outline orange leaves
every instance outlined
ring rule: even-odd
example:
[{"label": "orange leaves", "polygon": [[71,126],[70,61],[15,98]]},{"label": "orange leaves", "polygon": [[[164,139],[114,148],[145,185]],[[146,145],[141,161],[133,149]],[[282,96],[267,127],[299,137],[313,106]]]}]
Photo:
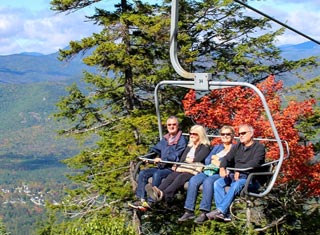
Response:
[{"label": "orange leaves", "polygon": [[[295,127],[301,118],[305,118],[313,114],[314,99],[309,99],[302,102],[291,101],[284,109],[278,93],[282,91],[283,85],[281,81],[276,82],[274,76],[270,75],[266,80],[256,85],[264,95],[281,139],[285,140],[289,143],[291,158],[285,161],[282,168],[283,176],[278,180],[283,183],[290,181],[299,181],[301,190],[308,190],[309,195],[320,195],[320,164],[311,165],[310,162],[314,155],[312,146],[305,146],[301,143],[298,131]],[[210,91],[211,93],[196,100],[196,92],[191,89],[185,97],[183,103],[186,115],[192,118],[198,123],[206,126],[210,128],[220,128],[224,125],[231,125],[235,127],[243,123],[250,123],[255,129],[255,136],[265,138],[274,138],[270,124],[266,117],[265,111],[259,96],[251,89],[240,87],[233,87]],[[278,159],[279,155],[278,145],[268,143],[266,147],[268,148],[267,159]]]}]

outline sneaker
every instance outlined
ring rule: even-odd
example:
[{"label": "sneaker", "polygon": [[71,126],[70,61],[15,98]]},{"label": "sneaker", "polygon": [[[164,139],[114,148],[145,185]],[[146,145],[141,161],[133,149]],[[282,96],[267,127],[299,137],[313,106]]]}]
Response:
[{"label": "sneaker", "polygon": [[190,211],[190,212],[188,211],[184,213],[183,216],[178,219],[179,222],[183,222],[189,220],[196,218],[195,217],[194,213]]},{"label": "sneaker", "polygon": [[215,210],[210,212],[205,215],[210,219],[208,220],[224,220],[225,218],[224,214],[219,210],[217,209]]},{"label": "sneaker", "polygon": [[205,212],[204,212],[200,214],[201,215],[197,217],[194,221],[195,223],[200,224],[201,224],[208,220],[208,217],[207,217]]},{"label": "sneaker", "polygon": [[132,207],[133,208],[137,208],[140,204],[141,206],[141,201],[139,200],[140,201],[128,202],[128,206]]},{"label": "sneaker", "polygon": [[230,215],[226,215],[224,219],[224,222],[231,222],[232,220]]}]

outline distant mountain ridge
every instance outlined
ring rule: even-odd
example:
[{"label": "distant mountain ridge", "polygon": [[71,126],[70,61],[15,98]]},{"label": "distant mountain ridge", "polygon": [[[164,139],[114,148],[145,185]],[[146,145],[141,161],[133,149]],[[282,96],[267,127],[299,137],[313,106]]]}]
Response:
[{"label": "distant mountain ridge", "polygon": [[[22,52],[24,53],[2,56],[0,56],[0,84],[24,84],[38,82],[46,82],[50,81],[54,82],[61,81],[79,81],[82,76],[83,70],[94,71],[96,70],[85,65],[82,61],[82,56],[77,56],[67,63],[58,60],[58,52],[46,55],[36,52]],[[305,58],[311,56],[320,56],[320,45],[310,41],[294,45],[285,45],[278,47],[282,52],[282,56],[289,60],[295,60]]]},{"label": "distant mountain ridge", "polygon": [[296,60],[309,57],[312,56],[320,56],[320,45],[319,45],[314,42],[310,41],[302,43],[293,45],[284,45],[279,47],[279,48],[282,52],[282,56],[287,59],[290,60]]},{"label": "distant mountain ridge", "polygon": [[0,84],[24,84],[38,82],[58,81],[77,80],[81,79],[83,70],[87,70],[92,71],[93,69],[87,66],[82,62],[82,59],[79,55],[69,62],[63,62],[58,59],[58,52],[56,53],[45,55],[35,52],[30,53],[24,53],[16,54],[12,55],[0,56]]}]

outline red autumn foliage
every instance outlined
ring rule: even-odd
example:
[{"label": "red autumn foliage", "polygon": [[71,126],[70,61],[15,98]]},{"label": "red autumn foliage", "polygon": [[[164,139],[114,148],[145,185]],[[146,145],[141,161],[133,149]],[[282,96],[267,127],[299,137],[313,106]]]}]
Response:
[{"label": "red autumn foliage", "polygon": [[[315,99],[309,99],[302,102],[289,102],[285,108],[282,107],[282,102],[279,95],[284,86],[281,81],[276,82],[274,76],[270,75],[266,80],[256,85],[264,95],[271,113],[280,138],[288,142],[290,151],[290,158],[283,162],[281,175],[278,179],[278,183],[299,182],[299,190],[302,190],[310,196],[320,196],[320,164],[311,164],[314,154],[312,145],[305,146],[300,140],[298,130],[294,127],[300,120],[313,114],[313,108],[315,104]],[[262,103],[258,95],[252,89],[241,87],[226,88],[214,90],[199,99],[196,98],[196,93],[193,89],[187,93],[183,101],[183,104],[186,116],[190,117],[197,123],[213,129],[218,129],[225,125],[231,125],[236,127],[244,123],[250,123],[255,129],[255,137],[268,138],[274,138],[270,124],[266,117]],[[271,160],[279,158],[279,153],[278,146],[273,143],[265,143],[267,150],[267,159]]]}]

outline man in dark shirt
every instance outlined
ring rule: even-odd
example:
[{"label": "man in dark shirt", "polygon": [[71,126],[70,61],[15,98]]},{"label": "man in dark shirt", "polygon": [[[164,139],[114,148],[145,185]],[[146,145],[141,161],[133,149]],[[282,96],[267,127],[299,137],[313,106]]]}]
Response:
[{"label": "man in dark shirt", "polygon": [[[226,221],[229,220],[228,216],[229,212],[229,208],[235,197],[235,196],[239,194],[243,188],[246,182],[247,177],[250,171],[237,171],[229,173],[226,168],[229,167],[241,169],[250,168],[256,168],[262,165],[265,161],[265,146],[253,140],[254,132],[253,127],[247,124],[239,125],[239,132],[240,142],[235,145],[226,156],[222,160],[220,165],[220,169],[219,173],[221,178],[215,181],[214,186],[214,197],[215,201],[216,209],[206,214],[207,218],[212,219],[217,219]],[[231,187],[226,194],[225,190],[226,185]]]}]

